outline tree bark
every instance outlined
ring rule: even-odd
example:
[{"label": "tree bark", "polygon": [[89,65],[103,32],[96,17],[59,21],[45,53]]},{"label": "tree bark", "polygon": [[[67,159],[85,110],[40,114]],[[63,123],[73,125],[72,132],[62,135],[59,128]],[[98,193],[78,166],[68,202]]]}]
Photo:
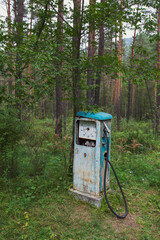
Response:
[{"label": "tree bark", "polygon": [[63,122],[64,136],[66,133],[66,112],[67,110],[65,97],[65,93],[63,91]]},{"label": "tree bark", "polygon": [[135,97],[135,90],[136,86],[137,85],[133,84],[132,95],[132,110],[131,114],[132,118],[133,118],[135,114],[134,113]]},{"label": "tree bark", "polygon": [[43,97],[42,100],[41,104],[42,112],[42,119],[45,119],[46,115],[46,98]]},{"label": "tree bark", "polygon": [[[10,5],[10,0],[8,0],[8,5],[7,3],[8,7],[7,11],[8,17],[8,32],[9,42],[8,42],[10,46],[12,44],[10,40],[11,34],[11,14],[10,7],[11,3]],[[8,84],[9,94],[12,95],[12,81],[11,72],[9,72],[10,75],[8,79]],[[12,59],[9,60],[12,62]]]},{"label": "tree bark", "polygon": [[14,2],[14,11],[15,23],[17,20],[17,11],[16,0],[12,1]]},{"label": "tree bark", "polygon": [[[62,79],[59,73],[56,82],[56,122],[55,133],[59,135],[60,138],[62,138],[62,116],[63,112],[62,107]],[[63,0],[59,0],[58,3],[58,8],[57,25],[57,39],[58,49],[59,57],[63,52]],[[63,63],[61,60],[59,64],[58,62],[58,70],[61,74],[62,71]]]},{"label": "tree bark", "polygon": [[[102,76],[102,70],[103,66],[101,62],[102,62],[102,58],[104,54],[104,30],[103,19],[100,26],[99,35],[100,33],[99,38],[99,44],[98,55],[100,58],[100,65],[98,67],[96,77],[96,85],[97,85],[95,89],[95,103],[98,107],[99,105],[100,89],[101,82]],[[103,85],[103,105],[105,105],[105,86]],[[105,2],[103,1],[105,0],[101,0],[101,3]],[[104,83],[105,80],[103,80],[103,84]]]},{"label": "tree bark", "polygon": [[[121,82],[121,74],[122,76],[121,72],[118,73],[117,86],[117,90],[116,105],[117,121],[117,130],[120,130],[120,103],[121,87],[122,89]],[[118,49],[119,55],[118,57],[120,62],[122,62],[122,16],[121,18],[120,25],[119,38],[119,42]],[[121,0],[121,12],[122,10],[123,0]]]},{"label": "tree bark", "polygon": [[[116,107],[117,91],[117,77],[115,80],[115,89],[114,102],[115,110],[114,108],[115,114],[117,110]],[[117,33],[115,33],[115,57],[117,57]]]},{"label": "tree bark", "polygon": [[106,86],[105,77],[105,73],[104,71],[102,75],[103,79],[103,91],[102,104],[103,108],[106,104]]},{"label": "tree bark", "polygon": [[72,82],[73,102],[73,124],[72,139],[70,155],[69,163],[70,161],[70,166],[69,170],[71,171],[72,170],[72,166],[74,154],[74,143],[75,123],[75,118],[76,114],[79,110],[81,106],[81,100],[80,81],[81,77],[80,66],[80,46],[81,38],[82,24],[83,14],[84,4],[84,0],[82,2],[82,12],[81,9],[81,0],[73,0],[74,7],[73,20],[73,26],[74,32],[73,30],[72,47],[72,57],[74,65],[73,64],[72,71]]},{"label": "tree bark", "polygon": [[[112,72],[110,77],[111,85],[111,115],[113,111],[113,76],[112,78],[113,73]],[[113,55],[113,51],[112,46],[113,45],[112,38],[112,33],[111,35],[111,55]]]},{"label": "tree bark", "polygon": [[[129,78],[128,87],[128,101],[127,116],[127,122],[129,121],[130,115],[130,105],[131,89],[131,78]],[[136,27],[135,25],[133,40],[132,48],[131,59],[132,61],[134,58],[135,45],[136,33]],[[134,105],[133,107],[134,98],[135,88],[135,84],[133,84],[132,99],[132,112],[133,114],[133,109]],[[131,66],[132,68],[132,65]]]},{"label": "tree bark", "polygon": [[156,130],[155,128],[157,134],[159,134],[159,127],[160,111],[160,85],[159,87],[160,81],[160,7],[158,10],[158,21],[157,36],[158,37],[157,44],[157,68],[158,72],[156,82],[156,89],[157,87],[156,96]]},{"label": "tree bark", "polygon": [[[132,95],[132,99],[131,112],[131,116],[134,117],[134,108],[135,96],[135,92],[136,86],[137,85],[133,84]],[[129,84],[130,86],[128,86],[128,106],[127,117],[127,121],[129,121],[130,109],[130,96],[129,96],[131,91],[131,80],[128,81],[130,81]],[[135,44],[136,36],[136,27],[135,25],[134,34],[132,48],[132,59],[134,59]],[[139,5],[138,3],[137,10],[137,14],[139,9]],[[129,89],[130,87],[130,91]],[[136,21],[137,23],[137,20]]]},{"label": "tree bark", "polygon": [[[89,88],[87,92],[87,106],[91,106],[93,105],[95,101],[94,102],[95,95],[94,84],[95,86],[94,71],[93,66],[94,60],[95,48],[94,44],[95,40],[95,26],[94,19],[91,19],[89,23],[89,29],[88,46],[88,59],[90,63],[90,66],[88,70],[87,71],[87,84]],[[95,0],[90,0],[90,6],[94,6],[95,4]]]},{"label": "tree bark", "polygon": [[15,13],[16,31],[17,33],[16,38],[17,50],[16,61],[16,65],[15,82],[15,96],[18,101],[16,104],[18,111],[18,118],[21,119],[21,111],[22,107],[21,103],[22,97],[22,71],[23,73],[22,64],[22,60],[18,50],[21,45],[23,41],[23,26],[24,8],[24,0],[18,0],[17,3],[17,10],[15,5]]},{"label": "tree bark", "polygon": [[[32,35],[32,31],[33,17],[33,11],[31,8],[31,13],[30,26],[30,32],[29,30],[30,37]],[[29,79],[30,76],[30,65],[29,63],[27,70],[27,75]],[[30,0],[31,7],[33,8],[33,0]]]},{"label": "tree bark", "polygon": [[55,88],[53,91],[52,104],[52,114],[53,128],[54,126],[55,114],[56,110],[56,106],[55,93]]},{"label": "tree bark", "polygon": [[113,111],[113,78],[111,78],[111,115]]}]

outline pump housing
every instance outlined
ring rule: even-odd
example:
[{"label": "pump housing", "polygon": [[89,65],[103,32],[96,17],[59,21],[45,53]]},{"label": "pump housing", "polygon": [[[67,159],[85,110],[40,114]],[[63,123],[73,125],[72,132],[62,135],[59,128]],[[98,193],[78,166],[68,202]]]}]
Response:
[{"label": "pump housing", "polygon": [[[102,206],[101,205],[102,194],[103,188],[103,184],[105,164],[105,160],[104,160],[107,149],[107,136],[105,124],[111,131],[111,123],[112,115],[102,112],[96,113],[92,113],[78,112],[75,121],[74,151],[73,174],[73,189],[70,190],[76,197],[84,201],[90,202],[98,207]],[[107,185],[109,188],[110,182],[110,169],[108,165],[107,174]],[[111,140],[109,135],[109,150],[110,148],[110,142]],[[109,160],[110,158],[110,150],[109,152]]]}]

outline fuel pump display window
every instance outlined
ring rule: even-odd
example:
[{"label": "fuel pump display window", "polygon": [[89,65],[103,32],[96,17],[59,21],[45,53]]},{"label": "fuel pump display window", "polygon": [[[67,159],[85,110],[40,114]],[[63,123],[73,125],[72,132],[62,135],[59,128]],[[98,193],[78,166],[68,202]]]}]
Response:
[{"label": "fuel pump display window", "polygon": [[79,145],[81,145],[89,147],[95,147],[96,145],[96,122],[92,121],[90,121],[78,120],[76,124],[76,143]]},{"label": "fuel pump display window", "polygon": [[92,121],[80,121],[79,124],[79,138],[83,138],[91,140],[96,140],[96,123]]}]

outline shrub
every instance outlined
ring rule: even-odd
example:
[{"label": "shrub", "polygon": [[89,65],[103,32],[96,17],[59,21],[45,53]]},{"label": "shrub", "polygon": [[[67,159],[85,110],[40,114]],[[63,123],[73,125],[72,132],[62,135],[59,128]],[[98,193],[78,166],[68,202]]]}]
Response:
[{"label": "shrub", "polygon": [[45,144],[46,139],[46,135],[42,132],[31,128],[27,133],[26,136],[26,144],[28,151],[30,155],[31,170],[30,175],[34,175],[32,176],[39,175],[43,175],[45,170],[46,160],[46,150],[44,146]]},{"label": "shrub", "polygon": [[11,177],[15,177],[18,173],[18,167],[16,155],[16,149],[18,145],[19,140],[22,138],[24,131],[24,123],[23,123],[18,119],[18,115],[15,109],[8,108],[6,109],[0,109],[0,170],[3,176],[4,173]]},{"label": "shrub", "polygon": [[[129,152],[138,154],[154,150],[159,150],[160,146],[158,139],[157,137],[157,140],[153,134],[152,129],[150,122],[144,123],[139,123],[132,120],[129,124],[125,123],[125,121],[122,121],[122,125],[121,132],[117,132],[116,130],[112,131],[112,142],[113,142],[112,146],[114,145],[119,150],[117,151],[126,152],[130,151]],[[126,124],[126,127],[124,128],[123,124]]]}]

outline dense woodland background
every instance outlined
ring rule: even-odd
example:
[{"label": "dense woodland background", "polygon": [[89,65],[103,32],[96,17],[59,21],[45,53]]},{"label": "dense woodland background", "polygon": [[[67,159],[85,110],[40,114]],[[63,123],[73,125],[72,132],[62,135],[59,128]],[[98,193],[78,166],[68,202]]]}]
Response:
[{"label": "dense woodland background", "polygon": [[[0,186],[2,190],[0,194],[2,217],[0,221],[1,230],[0,239],[118,239],[158,239],[160,202],[159,196],[160,178],[159,166],[160,100],[160,4],[158,0],[103,0],[99,1],[91,0],[88,4],[83,0],[74,0],[70,6],[62,0],[51,1],[47,0],[6,0],[7,18],[0,21]],[[78,111],[107,112],[113,115],[112,128],[112,145],[111,156],[127,196],[130,214],[128,218],[135,226],[125,221],[122,230],[117,230],[120,223],[113,224],[112,216],[108,215],[111,227],[106,229],[103,225],[102,216],[108,210],[103,204],[100,212],[80,205],[78,210],[77,203],[67,195],[66,191],[72,183],[73,143],[74,119]],[[125,38],[125,31],[133,29],[133,38]],[[52,210],[55,226],[51,226],[51,218]],[[113,200],[113,206],[117,207],[117,200]],[[69,203],[68,209],[62,205]],[[81,219],[77,220],[77,215],[81,215]],[[92,214],[99,220],[92,219]],[[78,226],[83,227],[83,233]],[[68,219],[72,211],[72,218]]]},{"label": "dense woodland background", "polygon": [[[73,8],[67,8],[62,1],[31,1],[27,2],[23,0],[13,1],[7,0],[7,16],[6,21],[1,21],[1,29],[0,33],[1,41],[0,55],[1,53],[0,65],[1,79],[0,83],[1,89],[0,95],[1,107],[14,107],[18,112],[18,117],[21,121],[26,120],[33,115],[39,118],[52,117],[53,123],[56,118],[55,131],[61,138],[62,134],[62,124],[65,132],[66,116],[72,112],[74,117],[78,110],[96,111],[101,110],[109,112],[117,116],[117,128],[120,129],[120,121],[121,117],[126,117],[128,122],[131,117],[138,120],[145,119],[152,119],[153,123],[153,128],[158,134],[159,122],[159,86],[160,50],[159,46],[160,24],[160,11],[158,1],[127,1],[103,1],[99,2],[91,1],[88,6],[84,5],[84,1],[73,1]],[[133,37],[132,41],[126,41],[123,37],[128,29],[133,29]]]}]

